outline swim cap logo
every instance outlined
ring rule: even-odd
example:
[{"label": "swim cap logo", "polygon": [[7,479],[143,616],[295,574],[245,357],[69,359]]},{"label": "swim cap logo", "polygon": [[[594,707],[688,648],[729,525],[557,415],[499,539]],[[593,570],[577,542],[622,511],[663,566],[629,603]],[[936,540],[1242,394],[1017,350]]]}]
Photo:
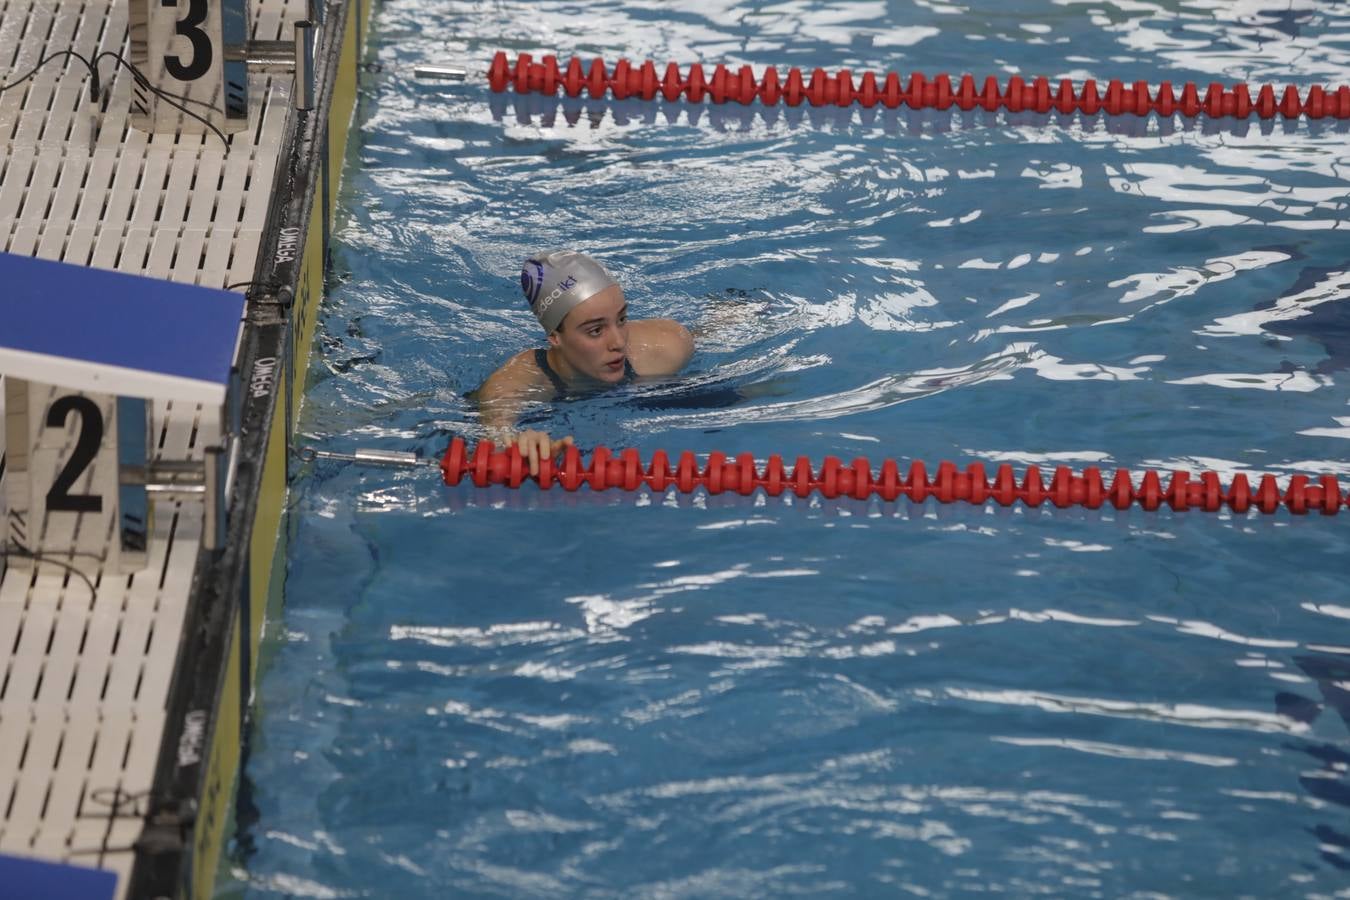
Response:
[{"label": "swim cap logo", "polygon": [[541,261],[530,259],[525,262],[521,275],[521,284],[522,290],[528,302],[533,306],[537,300],[544,280],[544,270]]},{"label": "swim cap logo", "polygon": [[559,283],[541,302],[537,311],[537,315],[542,316],[553,303],[569,290],[577,284],[577,278],[574,276],[569,276]]}]

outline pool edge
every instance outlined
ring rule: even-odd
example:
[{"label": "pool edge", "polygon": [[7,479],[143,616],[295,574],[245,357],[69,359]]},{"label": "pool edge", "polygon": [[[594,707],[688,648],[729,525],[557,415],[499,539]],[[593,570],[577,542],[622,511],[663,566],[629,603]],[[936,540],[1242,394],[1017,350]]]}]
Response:
[{"label": "pool edge", "polygon": [[227,521],[228,544],[222,553],[202,552],[198,557],[186,620],[180,639],[144,830],[137,846],[127,897],[212,897],[232,812],[266,609],[280,594],[285,572],[288,447],[301,401],[323,283],[328,240],[356,98],[362,43],[372,4],[363,0],[336,0],[319,29],[314,109],[290,112],[253,280],[264,289],[250,295],[238,365],[243,391],[235,410],[240,444]]}]

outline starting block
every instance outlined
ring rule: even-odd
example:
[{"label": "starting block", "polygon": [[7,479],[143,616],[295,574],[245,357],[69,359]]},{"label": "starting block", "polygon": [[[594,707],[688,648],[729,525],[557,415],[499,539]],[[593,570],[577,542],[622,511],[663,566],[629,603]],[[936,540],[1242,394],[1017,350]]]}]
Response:
[{"label": "starting block", "polygon": [[129,572],[144,567],[154,495],[200,497],[206,508],[204,545],[217,549],[223,539],[226,448],[208,447],[203,461],[154,460],[151,413],[154,399],[197,404],[220,419],[222,440],[227,433],[225,410],[241,334],[245,300],[242,294],[0,253],[0,370],[4,387],[4,465],[0,495],[5,547],[19,549],[8,562],[21,565],[28,554],[51,556],[90,575],[97,570]]},{"label": "starting block", "polygon": [[5,896],[19,898],[67,898],[71,900],[112,900],[117,894],[117,879],[115,873],[99,869],[0,854],[0,883],[5,885]]}]

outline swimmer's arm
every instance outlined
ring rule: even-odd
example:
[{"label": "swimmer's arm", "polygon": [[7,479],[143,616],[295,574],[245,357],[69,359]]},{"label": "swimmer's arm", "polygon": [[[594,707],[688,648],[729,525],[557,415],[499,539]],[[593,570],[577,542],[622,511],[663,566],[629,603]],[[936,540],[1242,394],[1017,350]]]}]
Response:
[{"label": "swimmer's arm", "polygon": [[482,419],[487,428],[489,439],[505,449],[515,444],[529,462],[531,475],[538,475],[540,459],[552,457],[574,442],[570,436],[554,440],[546,432],[531,430],[516,432],[516,425],[523,407],[529,400],[546,396],[551,392],[552,385],[533,360],[533,351],[526,351],[513,357],[489,377],[477,393]]},{"label": "swimmer's arm", "polygon": [[488,430],[490,438],[499,442],[514,431],[515,425],[527,400],[539,390],[535,375],[538,369],[529,358],[530,350],[514,356],[494,372],[475,393],[478,401],[482,419]]},{"label": "swimmer's arm", "polygon": [[675,374],[682,370],[692,356],[694,349],[694,338],[682,324],[670,319],[649,319],[630,322],[630,354],[636,363],[635,367],[642,376],[662,376]]}]

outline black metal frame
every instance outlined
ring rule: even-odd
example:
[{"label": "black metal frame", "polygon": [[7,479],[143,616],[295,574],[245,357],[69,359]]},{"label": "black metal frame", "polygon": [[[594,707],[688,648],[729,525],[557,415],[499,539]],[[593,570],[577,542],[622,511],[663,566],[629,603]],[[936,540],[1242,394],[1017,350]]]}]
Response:
[{"label": "black metal frame", "polygon": [[[261,624],[252,622],[249,592],[250,550],[270,441],[290,439],[291,378],[302,377],[306,360],[294,358],[293,310],[303,272],[307,228],[315,203],[324,203],[328,165],[327,122],[345,39],[347,15],[362,13],[360,0],[338,0],[318,28],[314,110],[290,110],[274,180],[275,184],[246,311],[243,341],[230,386],[228,423],[239,445],[229,502],[224,550],[199,554],[166,706],[165,726],[127,895],[130,899],[190,896],[200,827],[211,828],[214,823],[197,821],[212,747],[217,739],[217,716],[236,628],[240,637],[240,735],[221,737],[243,743],[251,688],[250,635]],[[280,360],[268,391],[252,391],[249,378],[259,360]],[[277,257],[283,230],[297,228],[299,252]],[[270,434],[277,402],[286,404],[285,435]],[[232,808],[237,771],[221,789],[231,792],[224,809]],[[321,210],[326,254],[328,208]],[[180,763],[181,746],[195,746],[198,752],[184,754]],[[280,553],[272,565],[284,564]]]}]

